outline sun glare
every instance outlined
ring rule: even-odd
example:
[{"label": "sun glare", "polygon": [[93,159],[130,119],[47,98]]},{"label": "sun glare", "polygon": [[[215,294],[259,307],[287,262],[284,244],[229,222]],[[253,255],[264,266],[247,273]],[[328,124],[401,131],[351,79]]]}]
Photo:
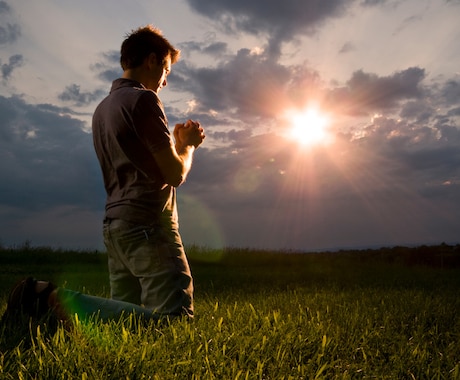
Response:
[{"label": "sun glare", "polygon": [[289,137],[303,145],[311,145],[328,143],[329,135],[327,131],[327,128],[329,124],[329,117],[316,108],[308,108],[300,112],[288,112],[288,119],[291,124],[288,133]]}]

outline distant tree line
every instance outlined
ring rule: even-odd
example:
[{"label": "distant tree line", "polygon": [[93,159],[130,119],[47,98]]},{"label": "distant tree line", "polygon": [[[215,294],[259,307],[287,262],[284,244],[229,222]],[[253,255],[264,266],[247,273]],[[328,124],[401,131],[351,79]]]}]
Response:
[{"label": "distant tree line", "polygon": [[424,245],[413,247],[400,246],[390,247],[384,247],[377,249],[339,251],[339,253],[356,256],[362,261],[382,261],[386,263],[397,264],[408,266],[424,266],[442,268],[455,268],[460,267],[460,244],[452,245],[441,243],[443,244],[429,246]]},{"label": "distant tree line", "polygon": [[[412,247],[405,246],[383,247],[375,249],[352,249],[333,251],[315,252],[311,251],[269,250],[233,247],[218,249],[210,249],[205,247],[193,246],[187,247],[187,252],[190,257],[191,262],[198,262],[206,264],[221,264],[233,266],[248,266],[279,265],[286,266],[315,261],[352,261],[356,263],[379,263],[409,266],[424,266],[436,268],[460,268],[460,244],[451,245],[444,243],[437,245],[424,245]],[[80,262],[87,262],[102,263],[106,261],[105,252],[96,250],[81,251],[32,246],[28,240],[23,245],[12,247],[6,247],[0,244],[0,255],[3,262],[21,262],[26,254],[28,261],[44,262],[56,260],[63,263]]]}]

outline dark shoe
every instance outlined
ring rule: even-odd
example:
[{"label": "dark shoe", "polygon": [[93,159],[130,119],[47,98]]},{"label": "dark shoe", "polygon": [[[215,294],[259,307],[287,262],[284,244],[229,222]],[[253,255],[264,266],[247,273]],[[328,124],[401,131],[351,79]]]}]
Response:
[{"label": "dark shoe", "polygon": [[18,282],[14,287],[10,293],[5,314],[14,315],[20,315],[32,318],[36,320],[39,320],[48,315],[50,311],[50,308],[48,302],[49,296],[57,287],[49,281],[48,284],[45,288],[38,293],[36,289],[37,280],[31,277],[25,279]]},{"label": "dark shoe", "polygon": [[30,347],[39,330],[43,336],[53,335],[57,330],[59,323],[54,314],[53,306],[49,307],[51,299],[50,294],[55,294],[56,285],[48,282],[43,282],[37,286],[37,280],[31,277],[29,277],[20,281],[14,286],[9,295],[6,309],[0,321],[0,352],[13,349],[23,342],[25,348]]}]

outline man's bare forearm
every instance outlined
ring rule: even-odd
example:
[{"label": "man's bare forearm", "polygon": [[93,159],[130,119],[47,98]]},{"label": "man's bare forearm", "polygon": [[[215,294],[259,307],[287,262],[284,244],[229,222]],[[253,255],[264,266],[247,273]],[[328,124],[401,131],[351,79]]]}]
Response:
[{"label": "man's bare forearm", "polygon": [[176,151],[179,158],[182,164],[182,179],[181,183],[185,182],[187,176],[191,169],[193,160],[193,156],[195,149],[196,148],[192,145],[183,145],[176,143]]}]

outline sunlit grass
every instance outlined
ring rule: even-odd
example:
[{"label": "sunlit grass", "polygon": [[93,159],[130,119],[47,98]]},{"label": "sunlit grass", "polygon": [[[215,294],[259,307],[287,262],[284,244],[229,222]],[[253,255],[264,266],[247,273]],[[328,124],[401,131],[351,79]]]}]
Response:
[{"label": "sunlit grass", "polygon": [[[29,348],[22,343],[0,353],[0,379],[284,379],[460,379],[460,323],[459,270],[421,267],[414,268],[380,262],[359,263],[356,257],[292,256],[284,261],[279,256],[253,261],[249,250],[224,262],[212,264],[193,264],[196,284],[196,319],[192,322],[178,320],[167,324],[144,325],[134,318],[103,324],[97,321],[83,322],[76,320],[72,331],[60,329],[52,337],[40,330]],[[101,266],[99,279],[91,277],[91,285],[80,277],[80,288],[84,284],[95,290],[105,284],[106,268]],[[74,270],[74,279],[85,266],[80,257],[81,267]],[[63,266],[59,278],[72,271]],[[85,267],[94,267],[94,260]]]}]

